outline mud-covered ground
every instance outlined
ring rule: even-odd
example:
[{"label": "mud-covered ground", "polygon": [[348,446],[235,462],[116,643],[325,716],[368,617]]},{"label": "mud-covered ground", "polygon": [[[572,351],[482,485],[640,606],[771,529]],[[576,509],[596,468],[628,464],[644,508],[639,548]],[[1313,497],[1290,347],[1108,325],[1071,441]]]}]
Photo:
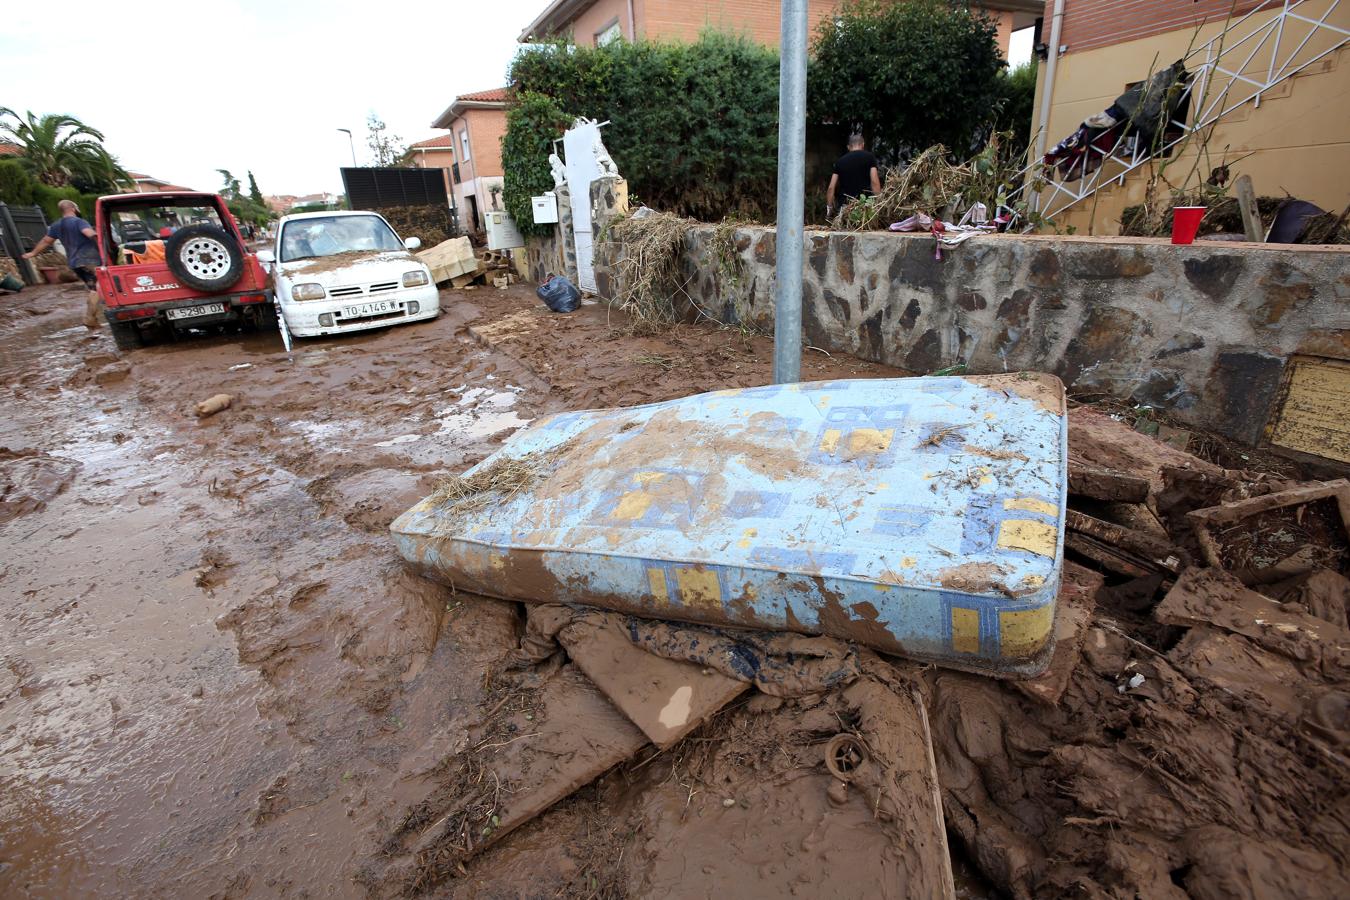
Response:
[{"label": "mud-covered ground", "polygon": [[[905,820],[941,806],[956,858],[958,897],[993,896],[971,869],[1011,897],[1334,898],[1350,896],[1350,629],[1350,584],[1333,506],[1307,503],[1220,532],[1227,566],[1124,578],[1067,563],[1050,683],[1015,683],[879,659],[848,690],[776,695],[751,689],[663,752],[630,740],[616,766],[601,743],[619,733],[614,710],[550,645],[532,667],[506,674],[526,626],[520,605],[451,592],[404,570],[385,531],[393,517],[536,417],[569,409],[628,405],[769,380],[770,340],[736,331],[688,327],[658,338],[633,338],[599,306],[556,317],[521,287],[445,293],[439,321],[281,350],[276,336],[215,336],[123,354],[81,326],[78,287],[29,289],[0,306],[0,897],[160,896],[167,897],[901,897],[923,894],[940,852]],[[1235,472],[1159,443],[1090,408],[1069,412],[1070,459],[1148,484],[1148,503],[1072,503],[1195,553],[1186,512],[1286,488],[1263,473]],[[839,730],[875,736],[874,755],[910,766],[933,791],[867,795],[824,772],[823,746]],[[580,765],[586,746],[609,763],[568,783],[585,786],[540,817],[509,831],[522,774]],[[881,726],[882,686],[926,713],[933,755],[924,766],[917,731]],[[885,368],[808,352],[803,379],[887,376]],[[199,421],[193,406],[220,392],[235,397],[230,409]]]},{"label": "mud-covered ground", "polygon": [[[0,817],[0,896],[365,896],[372,886],[362,880],[395,818],[433,789],[431,773],[483,719],[486,675],[516,643],[521,621],[516,605],[451,592],[406,573],[385,532],[391,519],[428,492],[440,474],[463,471],[536,416],[568,409],[639,403],[770,380],[771,340],[730,330],[686,328],[659,339],[630,337],[598,306],[567,316],[550,315],[524,286],[445,293],[439,321],[334,340],[304,341],[288,356],[275,336],[214,336],[120,354],[105,329],[90,334],[80,324],[81,290],[59,285],[0,299]],[[745,796],[731,809],[676,776],[666,760],[583,791],[432,890],[433,896],[595,896],[629,888],[647,895],[680,895],[692,878],[725,885],[721,862],[684,873],[660,852],[672,829],[709,805],[732,828],[757,830],[760,813]],[[780,811],[790,818],[815,815],[794,864],[744,860],[747,893],[857,896],[862,882],[813,884],[818,859],[833,857],[835,871],[871,872],[851,861],[885,851],[864,807],[825,810],[823,792],[810,792],[811,807]],[[891,375],[879,366],[807,352],[804,379]],[[220,392],[234,395],[230,410],[199,421],[194,404]]]}]

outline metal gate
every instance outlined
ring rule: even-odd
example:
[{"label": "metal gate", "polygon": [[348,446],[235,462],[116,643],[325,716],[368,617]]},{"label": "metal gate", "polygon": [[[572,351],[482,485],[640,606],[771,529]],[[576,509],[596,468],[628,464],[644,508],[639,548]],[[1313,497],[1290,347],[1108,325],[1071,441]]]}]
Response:
[{"label": "metal gate", "polygon": [[41,208],[37,206],[12,206],[0,201],[0,246],[5,254],[15,261],[21,275],[28,284],[37,284],[37,277],[33,266],[21,258],[22,254],[31,250],[46,234],[48,225]]}]

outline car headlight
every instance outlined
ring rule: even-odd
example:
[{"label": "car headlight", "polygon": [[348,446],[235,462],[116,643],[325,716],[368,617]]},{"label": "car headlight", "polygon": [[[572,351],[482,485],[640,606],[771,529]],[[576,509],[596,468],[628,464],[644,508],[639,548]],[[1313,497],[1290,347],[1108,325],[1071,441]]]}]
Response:
[{"label": "car headlight", "polygon": [[402,277],[402,283],[404,287],[411,287],[425,285],[430,281],[426,270],[416,270],[407,272]]},{"label": "car headlight", "polygon": [[318,300],[323,299],[326,295],[325,289],[321,284],[315,283],[305,283],[294,285],[291,291],[293,300],[298,301]]}]

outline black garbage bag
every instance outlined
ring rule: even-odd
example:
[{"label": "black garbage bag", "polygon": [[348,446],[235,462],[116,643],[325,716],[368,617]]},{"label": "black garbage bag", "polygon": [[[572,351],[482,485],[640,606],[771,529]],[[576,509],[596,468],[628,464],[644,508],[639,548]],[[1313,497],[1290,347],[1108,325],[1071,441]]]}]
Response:
[{"label": "black garbage bag", "polygon": [[569,313],[577,309],[580,304],[580,292],[569,280],[562,276],[555,275],[551,277],[537,288],[536,295],[553,311],[559,313]]}]

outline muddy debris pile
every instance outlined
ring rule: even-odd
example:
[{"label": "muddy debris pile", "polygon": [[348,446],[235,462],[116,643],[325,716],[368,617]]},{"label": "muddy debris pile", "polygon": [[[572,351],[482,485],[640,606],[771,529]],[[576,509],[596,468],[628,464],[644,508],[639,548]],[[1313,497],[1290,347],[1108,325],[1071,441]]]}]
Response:
[{"label": "muddy debris pile", "polygon": [[595,794],[610,803],[558,889],[589,895],[800,895],[955,896],[952,859],[962,860],[1001,894],[1013,897],[1350,897],[1347,742],[1350,738],[1350,580],[1346,579],[1350,482],[1302,482],[1226,469],[1151,438],[1089,407],[1069,413],[1069,506],[1064,573],[1055,622],[1056,648],[1049,668],[1035,679],[1003,680],[890,658],[836,639],[672,623],[556,604],[524,606],[519,646],[497,664],[483,718],[425,772],[430,791],[384,824],[380,855],[366,862],[362,880],[376,896],[421,895],[467,875],[491,847],[592,782],[620,786]]}]

